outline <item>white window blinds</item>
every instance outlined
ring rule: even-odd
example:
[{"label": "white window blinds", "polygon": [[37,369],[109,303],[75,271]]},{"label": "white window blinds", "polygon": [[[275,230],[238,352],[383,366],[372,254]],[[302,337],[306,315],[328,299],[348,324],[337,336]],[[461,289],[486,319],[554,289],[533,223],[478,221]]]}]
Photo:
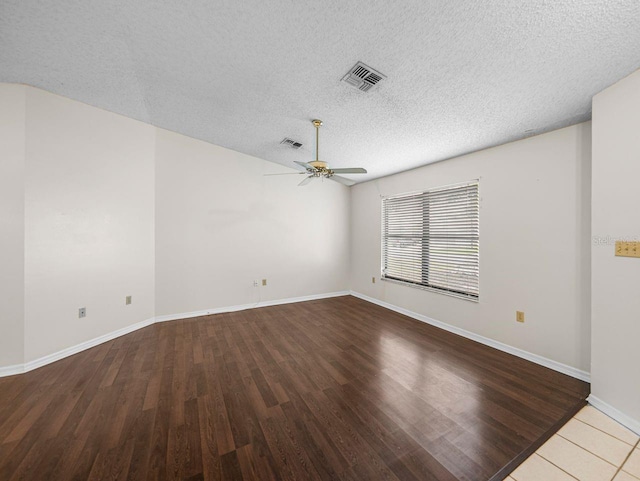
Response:
[{"label": "white window blinds", "polygon": [[470,299],[478,299],[479,293],[479,206],[478,181],[422,192],[384,198],[382,202],[382,278]]}]

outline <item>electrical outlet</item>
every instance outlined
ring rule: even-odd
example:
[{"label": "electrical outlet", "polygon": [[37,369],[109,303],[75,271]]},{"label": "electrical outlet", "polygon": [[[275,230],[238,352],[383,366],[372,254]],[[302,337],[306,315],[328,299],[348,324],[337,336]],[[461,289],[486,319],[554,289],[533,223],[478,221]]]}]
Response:
[{"label": "electrical outlet", "polygon": [[132,296],[126,296],[125,304],[128,305],[132,304]]},{"label": "electrical outlet", "polygon": [[376,279],[375,277],[374,277],[372,277],[372,283],[374,283],[375,285]]},{"label": "electrical outlet", "polygon": [[86,308],[82,307],[84,308],[79,308],[78,318],[82,318],[86,317]]},{"label": "electrical outlet", "polygon": [[258,280],[254,280],[253,282],[253,286],[256,287],[260,286],[259,285],[259,284]]},{"label": "electrical outlet", "polygon": [[262,279],[262,286],[267,286],[267,279]]},{"label": "electrical outlet", "polygon": [[516,320],[517,322],[524,323],[525,321],[525,313],[522,311],[516,311]]}]

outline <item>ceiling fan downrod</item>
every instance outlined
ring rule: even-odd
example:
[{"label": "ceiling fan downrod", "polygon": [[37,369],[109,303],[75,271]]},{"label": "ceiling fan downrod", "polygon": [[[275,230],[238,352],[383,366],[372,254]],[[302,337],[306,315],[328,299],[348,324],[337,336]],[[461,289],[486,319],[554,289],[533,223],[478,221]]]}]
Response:
[{"label": "ceiling fan downrod", "polygon": [[318,170],[322,170],[326,169],[327,163],[319,160],[319,130],[323,123],[320,119],[314,119],[312,122],[316,130],[316,156],[315,160],[309,163],[311,165]]}]

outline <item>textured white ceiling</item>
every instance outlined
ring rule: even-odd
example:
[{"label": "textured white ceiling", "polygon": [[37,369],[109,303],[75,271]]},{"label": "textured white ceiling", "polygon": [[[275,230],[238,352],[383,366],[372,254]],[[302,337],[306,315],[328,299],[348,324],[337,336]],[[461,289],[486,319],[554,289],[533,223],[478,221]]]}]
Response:
[{"label": "textured white ceiling", "polygon": [[[291,166],[293,160],[310,160],[313,155],[313,117],[326,121],[321,134],[321,158],[334,167],[361,166],[370,170],[367,176],[350,176],[355,180],[367,180],[527,136],[526,130],[545,131],[589,119],[592,95],[640,67],[640,0],[554,0],[338,1],[190,0],[186,2],[141,0],[1,0],[0,5],[0,81],[26,83],[115,112],[252,155]],[[339,80],[358,59],[389,76],[376,90],[366,95]],[[298,152],[278,144],[286,136],[305,143]]]}]

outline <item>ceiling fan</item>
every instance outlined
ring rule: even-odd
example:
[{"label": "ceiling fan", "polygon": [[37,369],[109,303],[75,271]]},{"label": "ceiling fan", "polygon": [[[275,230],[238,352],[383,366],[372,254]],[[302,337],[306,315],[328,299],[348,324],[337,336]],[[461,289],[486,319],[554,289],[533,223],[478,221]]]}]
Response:
[{"label": "ceiling fan", "polygon": [[[319,160],[319,129],[323,122],[315,118],[312,122],[316,130],[316,160],[308,162],[293,161],[298,165],[306,170],[295,174],[307,174],[306,178],[297,185],[302,186],[307,184],[315,178],[327,178],[348,186],[354,185],[356,182],[334,174],[363,174],[368,172],[363,168],[339,168],[333,169],[329,168],[326,162]],[[282,174],[266,174],[269,175],[284,175]]]}]

